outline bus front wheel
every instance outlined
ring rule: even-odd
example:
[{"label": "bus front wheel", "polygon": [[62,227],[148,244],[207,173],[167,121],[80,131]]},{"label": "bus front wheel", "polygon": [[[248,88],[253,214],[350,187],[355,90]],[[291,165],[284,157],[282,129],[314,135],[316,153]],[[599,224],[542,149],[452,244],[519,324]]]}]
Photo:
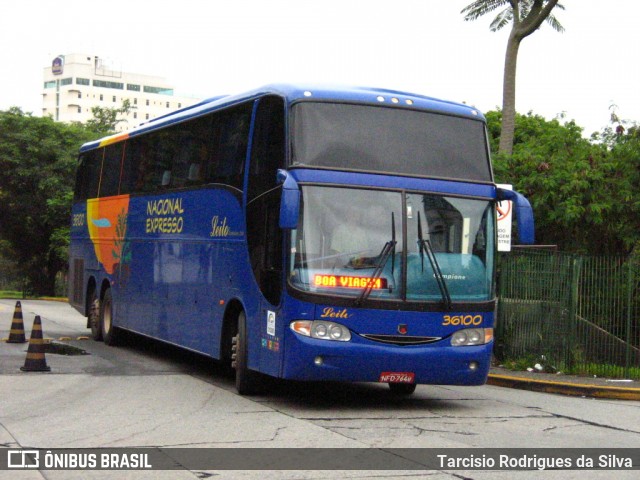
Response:
[{"label": "bus front wheel", "polygon": [[107,289],[104,294],[103,299],[100,305],[100,317],[99,322],[103,340],[105,344],[112,346],[116,345],[117,341],[117,331],[113,323],[113,302],[111,290]]},{"label": "bus front wheel", "polygon": [[235,369],[235,383],[237,392],[242,395],[250,395],[258,391],[259,382],[258,373],[251,371],[248,367],[248,348],[247,339],[246,316],[244,312],[241,312],[238,317],[238,325],[237,334],[232,341],[232,365]]}]

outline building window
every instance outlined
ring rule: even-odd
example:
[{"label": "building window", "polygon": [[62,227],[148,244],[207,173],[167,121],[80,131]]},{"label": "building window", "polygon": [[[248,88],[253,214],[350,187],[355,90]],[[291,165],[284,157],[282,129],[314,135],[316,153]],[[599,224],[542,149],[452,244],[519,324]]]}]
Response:
[{"label": "building window", "polygon": [[80,106],[77,107],[77,112],[80,113],[82,113],[82,110]]},{"label": "building window", "polygon": [[77,77],[79,78],[76,78],[76,84],[80,85],[84,85],[88,86],[90,85],[90,81],[89,79],[81,78]]},{"label": "building window", "polygon": [[178,108],[182,108],[182,104],[180,103],[178,103]]},{"label": "building window", "polygon": [[112,101],[115,102],[116,102],[116,98],[115,94],[112,98]]},{"label": "building window", "polygon": [[82,98],[82,93],[80,92],[78,92],[78,97],[79,99]]},{"label": "building window", "polygon": [[48,81],[44,82],[44,88],[54,88],[56,85],[56,81]]},{"label": "building window", "polygon": [[137,119],[137,112],[133,112],[133,118],[136,119]]},{"label": "building window", "polygon": [[149,114],[147,114],[149,113],[145,114],[145,119],[148,120],[149,118]]},{"label": "building window", "polygon": [[107,88],[118,89],[122,90],[124,88],[124,84],[119,82],[114,82],[99,80],[93,80],[93,86],[98,87]]},{"label": "building window", "polygon": [[149,106],[150,104],[150,102],[147,98],[146,102],[146,106]]},{"label": "building window", "polygon": [[169,88],[161,87],[147,86],[143,86],[143,91],[146,93],[153,93],[167,95],[173,95],[173,89]]},{"label": "building window", "polygon": [[68,85],[72,84],[73,80],[72,78],[63,78],[65,79],[61,79],[60,84],[62,86]]},{"label": "building window", "polygon": [[139,92],[141,90],[140,85],[134,84],[127,84],[127,90],[132,91],[137,91]]},{"label": "building window", "polygon": [[139,99],[135,98],[134,99],[133,104],[136,105],[137,105],[138,102],[136,101]]},{"label": "building window", "polygon": [[170,102],[166,102],[166,108],[170,108]]},{"label": "building window", "polygon": [[99,100],[102,101],[103,101],[103,94],[100,94],[99,96]]}]

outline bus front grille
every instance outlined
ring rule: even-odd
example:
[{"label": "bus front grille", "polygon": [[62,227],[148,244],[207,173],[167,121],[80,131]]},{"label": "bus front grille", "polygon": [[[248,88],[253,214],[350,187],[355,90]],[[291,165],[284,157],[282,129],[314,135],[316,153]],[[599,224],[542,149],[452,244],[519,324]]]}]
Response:
[{"label": "bus front grille", "polygon": [[411,336],[399,335],[385,335],[365,334],[361,334],[361,336],[370,340],[383,343],[399,345],[419,345],[432,343],[441,340],[442,337]]}]

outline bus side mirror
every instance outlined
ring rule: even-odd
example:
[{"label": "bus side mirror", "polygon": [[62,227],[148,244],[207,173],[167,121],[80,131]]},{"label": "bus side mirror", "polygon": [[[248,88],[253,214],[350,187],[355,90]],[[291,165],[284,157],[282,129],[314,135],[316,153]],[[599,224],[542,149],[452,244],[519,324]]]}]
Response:
[{"label": "bus side mirror", "polygon": [[279,169],[277,173],[277,181],[283,185],[282,190],[282,194],[280,207],[279,224],[280,228],[285,229],[296,229],[298,225],[298,221],[300,205],[300,192],[298,184],[292,176],[285,170]]},{"label": "bus side mirror", "polygon": [[528,200],[524,196],[517,192],[509,189],[497,188],[497,198],[499,201],[508,200],[513,202],[513,209],[516,216],[518,231],[518,240],[520,244],[531,245],[535,243],[534,220],[532,208]]}]

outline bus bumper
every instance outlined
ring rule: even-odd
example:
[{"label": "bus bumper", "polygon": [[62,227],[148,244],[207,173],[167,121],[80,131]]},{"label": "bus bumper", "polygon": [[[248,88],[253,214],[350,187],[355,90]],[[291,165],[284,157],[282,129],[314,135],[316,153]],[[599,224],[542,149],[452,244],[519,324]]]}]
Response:
[{"label": "bus bumper", "polygon": [[390,373],[410,373],[416,384],[465,385],[482,385],[486,382],[490,366],[493,343],[477,346],[452,347],[447,340],[423,346],[400,346],[375,343],[347,342],[338,342],[309,338],[287,331],[286,353],[283,360],[283,378],[295,380],[320,381],[379,382],[389,378]]}]

